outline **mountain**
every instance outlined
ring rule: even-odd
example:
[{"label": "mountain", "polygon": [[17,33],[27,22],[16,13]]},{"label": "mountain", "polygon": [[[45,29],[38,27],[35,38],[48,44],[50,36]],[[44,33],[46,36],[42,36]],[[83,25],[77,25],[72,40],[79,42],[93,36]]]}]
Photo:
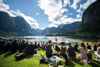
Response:
[{"label": "mountain", "polygon": [[81,23],[78,21],[76,22],[74,22],[70,24],[66,24],[60,25],[56,28],[57,27],[53,27],[47,28],[42,31],[42,35],[44,35],[50,33],[64,33],[69,32],[75,29],[79,26],[80,26]]},{"label": "mountain", "polygon": [[24,18],[20,17],[10,17],[8,13],[0,11],[0,35],[6,35],[4,36],[13,35],[23,35],[23,28],[25,30],[24,35],[34,35],[32,30],[28,23],[26,22]]},{"label": "mountain", "polygon": [[1,30],[5,32],[10,32],[14,31],[15,25],[14,21],[12,19],[9,15],[8,13],[0,11],[0,30]]},{"label": "mountain", "polygon": [[71,32],[69,33],[64,34],[66,35],[71,35],[72,37],[72,35],[76,36],[80,36],[91,37],[100,37],[100,0],[97,0],[97,1],[93,3],[83,12],[82,19],[82,24],[77,28]]},{"label": "mountain", "polygon": [[97,0],[97,1],[93,3],[83,12],[82,19],[82,24],[88,23],[96,20],[100,20],[100,0]]},{"label": "mountain", "polygon": [[42,31],[44,30],[38,29],[34,29],[33,27],[32,31],[33,31],[35,35],[42,35]]}]

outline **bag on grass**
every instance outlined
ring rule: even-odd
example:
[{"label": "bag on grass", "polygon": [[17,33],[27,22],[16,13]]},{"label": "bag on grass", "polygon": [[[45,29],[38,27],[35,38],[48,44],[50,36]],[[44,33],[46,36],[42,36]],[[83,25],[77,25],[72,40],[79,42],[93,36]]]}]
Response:
[{"label": "bag on grass", "polygon": [[[53,60],[49,63],[48,67],[64,67],[65,65],[65,61],[64,57],[60,56],[61,57],[57,57],[54,59],[50,59]],[[55,56],[54,55],[54,57],[55,57]],[[52,57],[51,56],[51,58],[52,58]]]},{"label": "bag on grass", "polygon": [[26,57],[26,53],[19,53],[15,55],[16,60],[18,60],[22,59]]},{"label": "bag on grass", "polygon": [[45,57],[43,55],[39,61],[41,65],[42,63],[47,64],[49,63],[49,60]]}]

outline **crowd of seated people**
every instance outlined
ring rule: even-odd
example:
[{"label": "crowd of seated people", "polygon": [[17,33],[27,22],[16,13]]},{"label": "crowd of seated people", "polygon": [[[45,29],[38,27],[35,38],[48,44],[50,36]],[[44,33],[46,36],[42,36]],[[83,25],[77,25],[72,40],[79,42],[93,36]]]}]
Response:
[{"label": "crowd of seated people", "polygon": [[[49,58],[55,54],[55,47],[58,49],[60,55],[64,57],[66,61],[66,66],[68,63],[68,56],[69,58],[69,59],[74,60],[78,59],[77,58],[81,60],[88,59],[86,60],[90,59],[88,60],[92,59],[92,55],[91,52],[92,50],[90,44],[89,46],[87,42],[86,46],[83,42],[81,43],[80,44],[80,45],[76,42],[74,47],[70,45],[72,44],[70,43],[65,44],[65,42],[62,42],[58,43],[54,46],[52,43],[52,42],[50,39],[45,45],[44,41],[41,45],[39,41],[39,43],[35,41],[34,43],[32,42],[28,43],[30,42],[24,40],[20,41],[22,40],[10,39],[6,39],[0,38],[0,49],[2,50],[15,52],[18,51],[20,53],[24,51],[28,54],[33,54],[38,52],[36,52],[37,48],[38,50],[42,49],[40,50],[46,50],[46,57]],[[99,58],[100,54],[100,43],[97,45],[93,44],[93,50],[96,56]],[[75,51],[79,52],[81,54],[76,56],[76,52]]]},{"label": "crowd of seated people", "polygon": [[[69,59],[73,60],[80,59],[80,62],[82,60],[86,60],[83,62],[89,63],[91,62],[87,62],[92,59],[92,53],[91,52],[92,50],[90,44],[89,46],[87,42],[86,46],[83,42],[79,44],[78,45],[77,41],[74,47],[70,45],[72,44],[70,43],[65,44],[65,42],[59,42],[61,43],[57,43],[57,45],[55,45],[56,50],[60,51],[60,53],[59,54],[63,56],[65,58],[66,62],[67,65],[68,63],[68,56],[69,58]],[[51,41],[49,41],[48,45],[46,47],[46,55],[49,59],[52,55],[53,57],[53,55],[55,52],[54,53],[55,50],[53,46],[52,45]],[[95,43],[93,49],[95,52],[96,56],[98,56],[99,55],[100,57],[100,44],[98,44],[98,47],[95,47]],[[80,53],[81,54],[76,56],[76,53],[77,52],[78,52]],[[58,50],[58,48],[59,48],[59,49]],[[97,50],[97,51],[96,52],[96,50]],[[76,51],[76,52],[75,52],[75,51]]]},{"label": "crowd of seated people", "polygon": [[[0,37],[0,49],[5,51],[18,52],[20,53],[25,52],[30,52],[34,51],[36,53],[37,48],[38,49],[42,49],[41,48],[44,50],[45,50],[45,44],[43,42],[42,46],[39,44],[41,43],[34,42],[36,43],[30,42],[29,44],[29,42],[24,40],[10,39],[4,39]],[[31,47],[30,48],[31,45],[35,45]],[[31,50],[31,48],[32,48],[32,49]],[[34,48],[34,49],[33,50],[33,48]]]}]

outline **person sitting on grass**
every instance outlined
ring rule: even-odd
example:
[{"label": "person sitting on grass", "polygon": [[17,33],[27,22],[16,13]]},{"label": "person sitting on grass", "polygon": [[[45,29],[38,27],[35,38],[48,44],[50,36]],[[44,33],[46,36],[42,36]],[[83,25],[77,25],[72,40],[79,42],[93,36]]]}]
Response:
[{"label": "person sitting on grass", "polygon": [[93,47],[92,51],[93,49],[93,51],[97,51],[97,46],[94,42]]},{"label": "person sitting on grass", "polygon": [[97,51],[94,52],[96,56],[96,60],[98,58],[100,58],[100,42],[98,45]]},{"label": "person sitting on grass", "polygon": [[77,56],[77,58],[81,60],[88,59],[87,54],[87,49],[84,44],[85,43],[81,43],[80,47],[77,49],[80,51],[80,55]]},{"label": "person sitting on grass", "polygon": [[89,60],[93,59],[92,58],[91,50],[89,48],[88,50],[88,54],[87,52],[88,60]]},{"label": "person sitting on grass", "polygon": [[49,40],[47,45],[46,46],[46,57],[49,58],[55,53],[54,47],[53,47],[51,43],[53,42],[50,40]]},{"label": "person sitting on grass", "polygon": [[87,42],[86,44],[86,48],[91,50],[91,46],[90,45],[89,46]]},{"label": "person sitting on grass", "polygon": [[76,55],[74,47],[71,46],[71,43],[68,43],[68,46],[67,53],[70,59],[72,59],[76,60]]},{"label": "person sitting on grass", "polygon": [[40,44],[40,43],[39,41],[37,45],[38,49],[39,51],[41,49]]},{"label": "person sitting on grass", "polygon": [[74,46],[75,51],[78,52],[80,51],[77,49],[78,47],[78,43],[76,42]]},{"label": "person sitting on grass", "polygon": [[61,44],[61,46],[59,46],[60,50],[60,55],[64,57],[65,59],[65,65],[68,65],[68,60],[66,52],[67,52],[67,47],[63,45],[66,43],[62,42],[57,45]]},{"label": "person sitting on grass", "polygon": [[42,50],[45,50],[45,46],[44,41],[42,45]]}]

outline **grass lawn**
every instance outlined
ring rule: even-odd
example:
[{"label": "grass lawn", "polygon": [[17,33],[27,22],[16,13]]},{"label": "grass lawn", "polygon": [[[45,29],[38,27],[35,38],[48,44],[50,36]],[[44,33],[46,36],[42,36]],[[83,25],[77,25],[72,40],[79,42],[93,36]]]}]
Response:
[{"label": "grass lawn", "polygon": [[[45,51],[39,50],[41,51],[37,51],[37,52],[39,55],[32,55],[28,56],[25,58],[21,60],[17,61],[16,60],[14,57],[15,54],[16,56],[16,53],[13,53],[9,52],[11,51],[7,52],[0,50],[0,67],[48,67],[48,65],[46,64],[39,64],[39,59],[41,58],[40,54],[42,53],[45,54]],[[68,64],[66,67],[100,67],[100,61],[92,61],[92,59],[90,64],[85,64],[87,63],[80,64],[80,61],[78,60],[74,61],[72,60],[68,60],[69,63]],[[93,52],[92,54],[92,58],[95,59],[94,56],[95,56]],[[80,54],[76,52],[77,56],[78,55]]]}]

